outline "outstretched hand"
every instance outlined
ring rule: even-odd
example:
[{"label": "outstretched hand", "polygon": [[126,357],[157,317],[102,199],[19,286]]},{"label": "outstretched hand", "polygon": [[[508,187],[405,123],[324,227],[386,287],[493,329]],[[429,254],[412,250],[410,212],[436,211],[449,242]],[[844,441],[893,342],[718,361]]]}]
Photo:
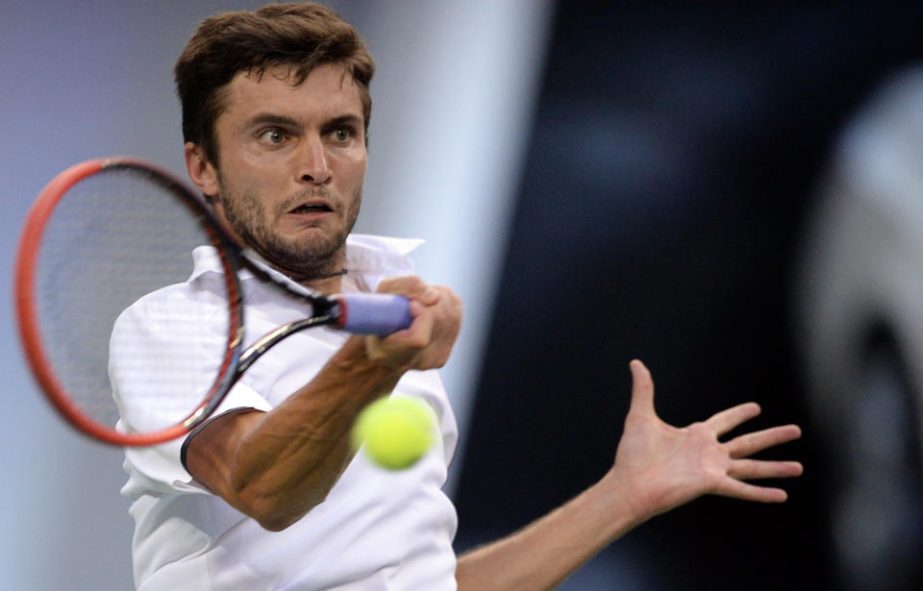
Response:
[{"label": "outstretched hand", "polygon": [[644,521],[705,494],[715,494],[761,502],[782,502],[788,497],[780,488],[749,484],[750,479],[795,477],[803,472],[799,462],[750,460],[753,454],[800,437],[800,429],[794,425],[775,427],[738,436],[724,443],[718,439],[760,413],[760,407],[754,403],[743,404],[721,412],[702,422],[680,429],[667,424],[655,414],[653,382],[647,368],[639,361],[632,361],[633,390],[631,404],[613,465],[602,479],[567,503],[514,534],[465,554],[458,561],[457,577],[459,590],[552,589],[597,552]]},{"label": "outstretched hand", "polygon": [[753,454],[800,437],[801,431],[797,425],[780,426],[744,434],[722,443],[719,438],[758,415],[761,408],[755,403],[745,403],[720,412],[705,420],[679,429],[660,420],[654,409],[654,386],[650,373],[639,360],[630,363],[633,380],[632,399],[613,467],[607,476],[620,482],[628,496],[625,500],[630,504],[640,520],[645,520],[706,494],[713,494],[759,502],[784,502],[787,498],[786,492],[779,488],[749,484],[747,479],[784,478],[799,476],[804,471],[800,462],[755,460],[750,458]]}]

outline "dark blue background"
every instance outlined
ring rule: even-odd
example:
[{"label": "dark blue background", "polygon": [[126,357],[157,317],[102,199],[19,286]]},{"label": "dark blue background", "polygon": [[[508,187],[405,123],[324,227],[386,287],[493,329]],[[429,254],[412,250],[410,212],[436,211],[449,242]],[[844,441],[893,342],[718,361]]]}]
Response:
[{"label": "dark blue background", "polygon": [[825,511],[825,455],[834,446],[815,439],[792,344],[792,283],[801,232],[815,186],[839,130],[880,80],[923,55],[923,12],[918,8],[828,7],[770,3],[763,7],[693,7],[678,3],[561,3],[559,7],[494,317],[457,496],[461,527],[457,545],[462,549],[512,531],[567,500],[600,477],[611,463],[631,391],[627,362],[636,356],[649,364],[657,385],[657,407],[664,420],[682,426],[738,402],[757,400],[765,412],[750,428],[797,421],[805,428],[805,439],[764,457],[799,458],[807,467],[801,481],[784,483],[792,498],[784,506],[760,506],[710,497],[652,521],[605,551],[590,567],[624,573],[611,588],[676,589],[786,589],[831,588],[830,551]]}]

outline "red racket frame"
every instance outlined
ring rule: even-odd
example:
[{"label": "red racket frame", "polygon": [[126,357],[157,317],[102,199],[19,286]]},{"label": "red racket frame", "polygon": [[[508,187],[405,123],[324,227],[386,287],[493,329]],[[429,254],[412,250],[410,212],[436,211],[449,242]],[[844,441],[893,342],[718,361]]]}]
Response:
[{"label": "red racket frame", "polygon": [[[243,329],[242,300],[237,271],[240,267],[239,254],[218,228],[218,223],[199,197],[171,174],[143,161],[131,158],[100,158],[74,165],[57,175],[42,191],[28,214],[19,246],[15,274],[15,301],[20,335],[26,356],[34,375],[46,397],[63,418],[81,432],[104,443],[122,446],[143,446],[163,443],[183,436],[209,417],[226,394],[239,361]],[[205,215],[213,226],[208,229],[221,257],[229,300],[229,335],[225,356],[215,380],[200,405],[176,425],[151,433],[124,433],[97,422],[79,408],[56,376],[43,346],[36,305],[35,269],[42,240],[47,224],[55,208],[73,186],[87,178],[111,168],[126,168],[147,172],[159,183],[182,195],[191,211]]]}]

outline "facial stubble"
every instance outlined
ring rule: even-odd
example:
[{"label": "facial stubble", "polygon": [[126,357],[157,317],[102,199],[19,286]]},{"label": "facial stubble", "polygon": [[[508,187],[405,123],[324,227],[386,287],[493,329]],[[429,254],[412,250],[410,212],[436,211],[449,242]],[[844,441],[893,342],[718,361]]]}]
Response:
[{"label": "facial stubble", "polygon": [[341,272],[346,239],[357,219],[361,203],[361,186],[353,195],[343,224],[332,234],[314,232],[312,236],[305,235],[290,239],[284,237],[272,229],[273,221],[283,216],[301,201],[309,198],[321,196],[330,200],[329,194],[310,190],[290,197],[280,204],[275,211],[269,212],[254,191],[230,192],[223,178],[219,180],[221,206],[228,224],[241,241],[279,270],[298,281],[309,281]]}]

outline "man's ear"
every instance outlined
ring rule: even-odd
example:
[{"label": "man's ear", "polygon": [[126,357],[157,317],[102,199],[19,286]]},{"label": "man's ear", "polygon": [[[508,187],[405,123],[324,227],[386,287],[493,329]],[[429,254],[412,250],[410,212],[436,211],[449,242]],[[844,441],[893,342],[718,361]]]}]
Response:
[{"label": "man's ear", "polygon": [[184,146],[184,154],[187,171],[190,179],[201,192],[208,197],[217,197],[219,194],[218,175],[215,167],[209,160],[203,147],[192,142],[187,142]]}]

